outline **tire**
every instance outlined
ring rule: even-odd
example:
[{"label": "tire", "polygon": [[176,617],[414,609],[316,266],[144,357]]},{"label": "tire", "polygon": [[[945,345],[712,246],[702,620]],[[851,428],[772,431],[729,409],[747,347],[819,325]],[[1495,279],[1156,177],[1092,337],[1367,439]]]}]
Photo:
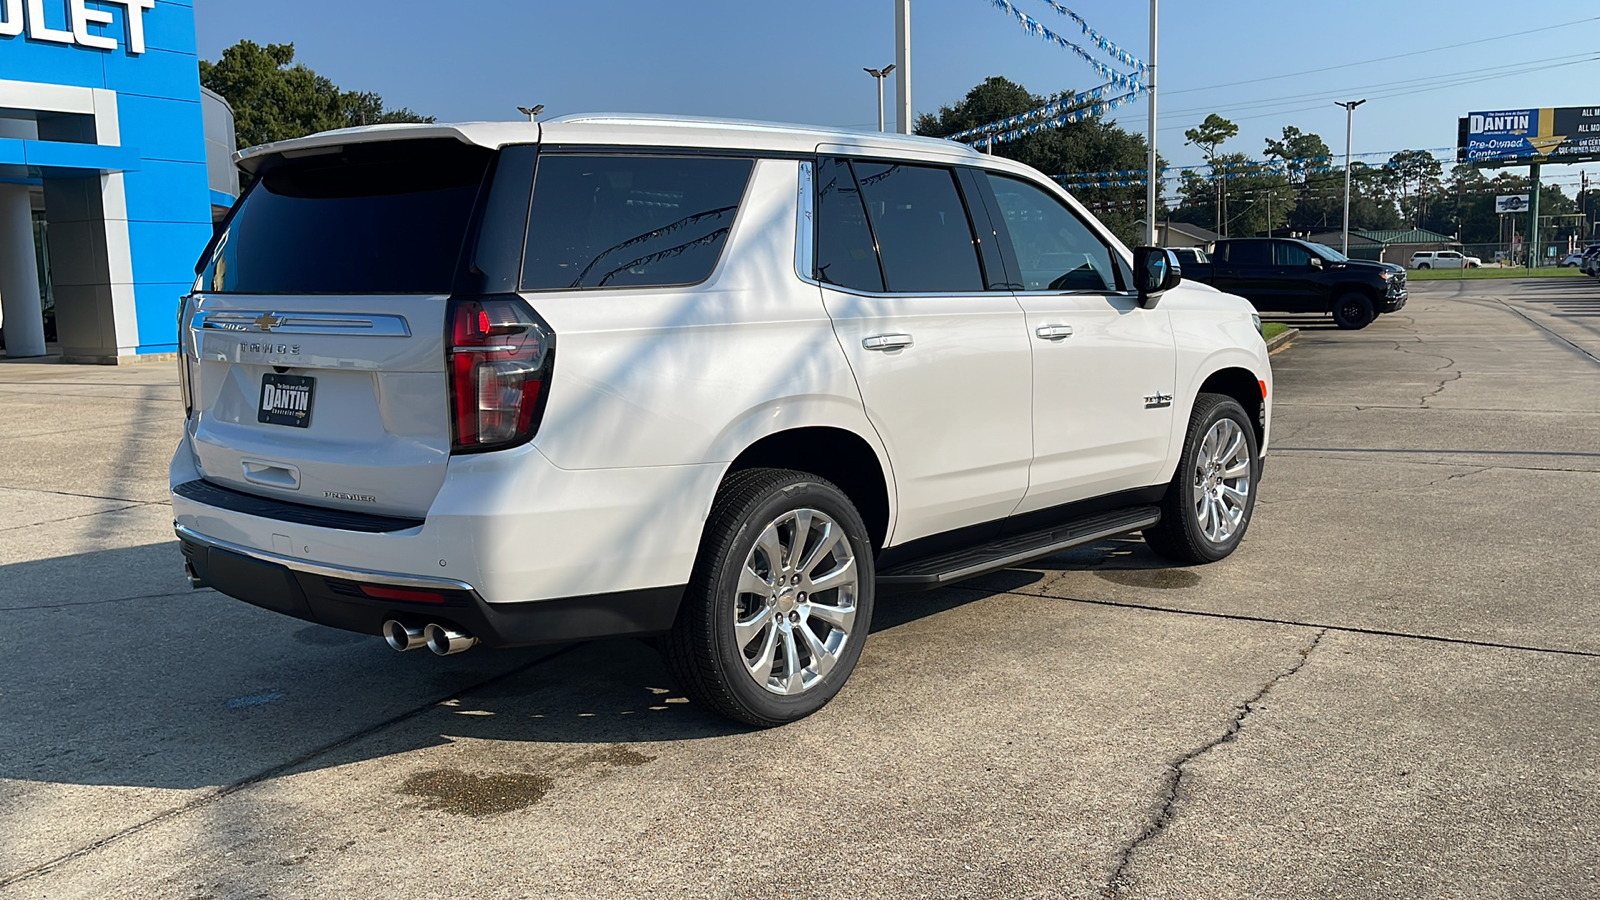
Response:
[{"label": "tire", "polygon": [[1357,330],[1364,328],[1374,320],[1376,316],[1372,300],[1363,294],[1351,292],[1340,296],[1335,302],[1332,309],[1333,320],[1340,329]]},{"label": "tire", "polygon": [[[731,474],[719,490],[706,525],[691,580],[665,650],[668,666],[691,701],[733,719],[762,728],[785,724],[814,713],[834,697],[852,673],[871,625],[875,574],[872,547],[865,524],[849,498],[833,484],[803,472],[779,469],[750,469]],[[793,536],[803,527],[806,535],[796,560]],[[813,579],[829,587],[806,592]]]},{"label": "tire", "polygon": [[[1159,555],[1183,564],[1204,564],[1225,558],[1237,548],[1248,528],[1253,511],[1261,469],[1257,438],[1246,411],[1234,398],[1215,394],[1200,394],[1191,417],[1179,465],[1161,503],[1162,518],[1157,525],[1142,532],[1148,545]],[[1237,447],[1232,446],[1235,438],[1241,439]]]}]

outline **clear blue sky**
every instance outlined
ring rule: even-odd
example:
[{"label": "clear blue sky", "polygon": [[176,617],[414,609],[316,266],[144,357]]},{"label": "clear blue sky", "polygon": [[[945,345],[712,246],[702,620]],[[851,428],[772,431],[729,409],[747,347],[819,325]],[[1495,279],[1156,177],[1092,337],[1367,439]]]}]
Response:
[{"label": "clear blue sky", "polygon": [[[390,0],[381,4],[304,0],[200,0],[197,4],[200,55],[212,60],[237,39],[295,43],[300,60],[346,89],[376,91],[389,103],[446,120],[516,119],[515,106],[543,102],[549,115],[601,111],[658,112],[755,118],[863,128],[875,127],[876,103],[872,79],[860,69],[894,61],[892,0],[602,0]],[[1355,152],[1453,146],[1457,117],[1471,110],[1600,104],[1600,61],[1532,69],[1600,57],[1600,4],[1592,0],[1554,0],[1510,6],[1499,0],[1351,0],[1335,5],[1263,0],[1165,0],[1162,9],[1160,149],[1173,164],[1195,164],[1199,153],[1183,144],[1182,132],[1214,110],[1239,123],[1242,132],[1224,148],[1260,156],[1264,139],[1290,124],[1321,134],[1336,151],[1343,151],[1344,115],[1331,100],[1371,98],[1356,114]],[[983,0],[913,0],[913,101],[919,113],[956,100],[987,75],[1003,75],[1040,94],[1098,84],[1095,72],[1071,54],[1026,34],[1009,16]],[[1105,35],[1142,57],[1148,49],[1148,5],[1142,0],[1060,0]],[[1069,39],[1085,40],[1074,24],[1041,0],[1012,0],[1014,5]],[[1124,126],[1143,132],[1147,106],[1141,100],[1117,113]],[[1556,168],[1549,175],[1562,180],[1576,171]],[[1580,21],[1534,34],[1513,33]]]}]

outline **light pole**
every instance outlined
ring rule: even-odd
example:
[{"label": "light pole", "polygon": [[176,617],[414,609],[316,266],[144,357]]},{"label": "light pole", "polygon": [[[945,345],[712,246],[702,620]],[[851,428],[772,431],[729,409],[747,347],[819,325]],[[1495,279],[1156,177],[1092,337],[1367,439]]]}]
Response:
[{"label": "light pole", "polygon": [[1151,0],[1149,20],[1149,55],[1146,73],[1146,86],[1149,107],[1148,117],[1147,204],[1147,214],[1146,245],[1156,246],[1156,212],[1158,181],[1156,137],[1157,121],[1156,68],[1158,27],[1158,0]]},{"label": "light pole", "polygon": [[527,116],[530,122],[536,121],[536,118],[545,108],[544,104],[539,104],[532,107],[517,107],[519,112]]},{"label": "light pole", "polygon": [[897,67],[893,63],[880,69],[866,68],[862,69],[876,80],[877,90],[878,129],[881,133],[885,131],[884,96],[884,82],[890,73]]},{"label": "light pole", "polygon": [[1343,245],[1340,251],[1348,257],[1349,243],[1349,219],[1351,184],[1351,160],[1353,117],[1353,110],[1367,101],[1361,100],[1335,103],[1347,111],[1347,136],[1345,186],[1343,225]]}]

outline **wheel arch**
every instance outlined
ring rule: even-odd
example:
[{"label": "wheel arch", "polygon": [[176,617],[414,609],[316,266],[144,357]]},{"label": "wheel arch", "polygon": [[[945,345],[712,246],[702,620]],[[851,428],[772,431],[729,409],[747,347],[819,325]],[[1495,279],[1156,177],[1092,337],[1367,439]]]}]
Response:
[{"label": "wheel arch", "polygon": [[750,468],[787,468],[814,474],[835,484],[850,498],[863,518],[875,550],[883,547],[892,524],[892,512],[889,474],[877,450],[868,441],[852,431],[832,426],[802,426],[768,434],[748,446],[733,459],[723,477]]},{"label": "wheel arch", "polygon": [[1196,398],[1199,394],[1212,393],[1228,396],[1237,401],[1248,413],[1256,434],[1258,446],[1265,448],[1267,435],[1266,410],[1266,399],[1262,385],[1268,380],[1259,377],[1253,370],[1237,365],[1224,365],[1204,377],[1195,393]]}]

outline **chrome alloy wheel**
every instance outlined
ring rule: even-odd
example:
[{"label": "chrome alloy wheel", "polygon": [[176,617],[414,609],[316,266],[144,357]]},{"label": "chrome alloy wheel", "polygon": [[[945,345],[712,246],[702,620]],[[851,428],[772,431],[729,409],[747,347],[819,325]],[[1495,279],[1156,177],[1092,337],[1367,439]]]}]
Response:
[{"label": "chrome alloy wheel", "polygon": [[852,544],[841,526],[826,514],[813,508],[785,511],[762,531],[740,571],[734,614],[735,642],[741,651],[748,674],[767,691],[782,695],[796,695],[813,687],[833,669],[850,638],[856,614],[858,575]]},{"label": "chrome alloy wheel", "polygon": [[1242,427],[1231,418],[1222,418],[1212,426],[1198,447],[1194,464],[1194,491],[1192,497],[1200,531],[1213,543],[1224,543],[1242,527],[1252,485],[1253,465],[1248,441]]}]

